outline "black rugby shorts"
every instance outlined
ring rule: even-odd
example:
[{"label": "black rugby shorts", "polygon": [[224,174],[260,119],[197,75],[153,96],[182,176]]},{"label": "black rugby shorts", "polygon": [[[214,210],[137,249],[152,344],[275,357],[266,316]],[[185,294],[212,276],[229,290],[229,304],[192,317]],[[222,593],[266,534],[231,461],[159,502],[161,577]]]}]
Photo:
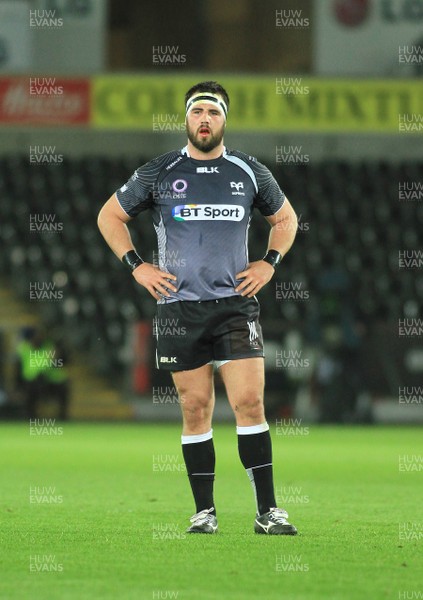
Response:
[{"label": "black rugby shorts", "polygon": [[156,368],[176,371],[195,369],[210,362],[264,356],[262,331],[259,321],[260,306],[256,299],[239,296],[232,296],[217,300],[197,301],[179,301],[166,304],[158,304],[153,326],[157,346],[156,355]]}]

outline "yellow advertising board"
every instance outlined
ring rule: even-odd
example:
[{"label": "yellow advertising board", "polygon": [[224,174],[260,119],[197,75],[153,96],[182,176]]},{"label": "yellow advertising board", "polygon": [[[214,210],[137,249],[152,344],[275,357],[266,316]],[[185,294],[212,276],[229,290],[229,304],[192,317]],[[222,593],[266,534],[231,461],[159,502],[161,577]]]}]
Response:
[{"label": "yellow advertising board", "polygon": [[[227,89],[231,101],[227,124],[232,131],[303,132],[351,132],[410,133],[423,132],[423,84],[417,80],[366,80],[320,79],[280,76],[219,76],[215,78]],[[193,84],[205,79],[204,75],[165,75],[98,76],[93,78],[92,101],[92,125],[97,128],[134,129],[156,131],[182,131],[184,121],[184,94]]]}]

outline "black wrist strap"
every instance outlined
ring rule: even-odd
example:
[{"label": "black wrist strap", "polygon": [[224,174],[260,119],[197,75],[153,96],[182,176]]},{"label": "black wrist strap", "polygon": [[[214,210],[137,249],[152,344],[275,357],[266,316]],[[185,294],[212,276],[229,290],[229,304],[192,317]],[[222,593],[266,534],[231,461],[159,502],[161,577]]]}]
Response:
[{"label": "black wrist strap", "polygon": [[273,268],[276,268],[281,261],[282,260],[282,256],[281,255],[278,251],[274,250],[269,250],[263,258],[262,260],[269,263]]},{"label": "black wrist strap", "polygon": [[121,260],[125,264],[129,267],[131,271],[133,271],[139,266],[144,263],[144,262],[135,250],[130,250],[123,256]]}]

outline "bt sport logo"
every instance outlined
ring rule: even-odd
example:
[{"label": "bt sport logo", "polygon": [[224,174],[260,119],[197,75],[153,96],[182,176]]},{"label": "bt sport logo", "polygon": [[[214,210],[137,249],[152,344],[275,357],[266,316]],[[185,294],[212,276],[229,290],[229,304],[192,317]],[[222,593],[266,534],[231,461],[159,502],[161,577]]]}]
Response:
[{"label": "bt sport logo", "polygon": [[219,220],[230,221],[240,221],[244,218],[245,210],[242,206],[227,204],[212,205],[206,204],[187,204],[185,205],[178,205],[172,209],[172,216],[177,221],[197,221],[208,220],[215,221]]}]

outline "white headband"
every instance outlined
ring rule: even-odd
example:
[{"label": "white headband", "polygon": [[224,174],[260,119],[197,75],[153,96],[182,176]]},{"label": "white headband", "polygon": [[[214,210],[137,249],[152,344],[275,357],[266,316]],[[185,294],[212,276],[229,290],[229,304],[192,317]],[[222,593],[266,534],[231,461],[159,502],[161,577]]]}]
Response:
[{"label": "white headband", "polygon": [[228,110],[225,101],[219,96],[206,92],[199,92],[191,97],[186,104],[186,115],[195,103],[202,102],[207,102],[214,105],[222,111],[226,120]]}]

